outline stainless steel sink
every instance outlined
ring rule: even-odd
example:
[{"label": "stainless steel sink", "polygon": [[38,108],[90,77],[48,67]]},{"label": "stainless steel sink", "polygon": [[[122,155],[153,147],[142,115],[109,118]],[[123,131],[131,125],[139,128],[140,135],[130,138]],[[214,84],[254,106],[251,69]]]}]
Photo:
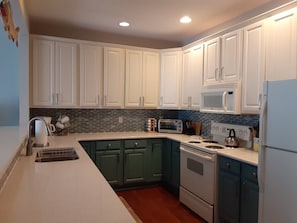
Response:
[{"label": "stainless steel sink", "polygon": [[74,160],[79,159],[79,157],[74,148],[54,148],[50,149],[43,149],[37,152],[35,162],[48,162],[61,161]]}]

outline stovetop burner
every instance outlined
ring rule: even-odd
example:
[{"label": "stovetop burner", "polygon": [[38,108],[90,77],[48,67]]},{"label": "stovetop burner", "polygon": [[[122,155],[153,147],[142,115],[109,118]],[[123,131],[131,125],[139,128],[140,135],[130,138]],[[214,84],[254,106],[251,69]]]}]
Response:
[{"label": "stovetop burner", "polygon": [[198,141],[190,140],[192,141],[188,141],[188,143],[199,144],[202,142]]},{"label": "stovetop burner", "polygon": [[211,149],[224,149],[224,147],[223,146],[215,145],[207,145],[204,147]]},{"label": "stovetop burner", "polygon": [[219,142],[212,140],[203,140],[204,143],[213,143],[217,144]]}]

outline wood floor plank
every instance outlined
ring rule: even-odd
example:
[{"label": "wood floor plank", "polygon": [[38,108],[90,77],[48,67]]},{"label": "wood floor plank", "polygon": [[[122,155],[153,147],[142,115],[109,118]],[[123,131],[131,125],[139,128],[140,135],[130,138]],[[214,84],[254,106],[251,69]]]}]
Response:
[{"label": "wood floor plank", "polygon": [[130,190],[117,192],[118,195],[124,197],[125,199],[133,209],[134,211],[144,223],[207,223],[205,221],[182,204],[179,202],[178,198],[173,195],[162,187],[158,186],[149,188]]}]

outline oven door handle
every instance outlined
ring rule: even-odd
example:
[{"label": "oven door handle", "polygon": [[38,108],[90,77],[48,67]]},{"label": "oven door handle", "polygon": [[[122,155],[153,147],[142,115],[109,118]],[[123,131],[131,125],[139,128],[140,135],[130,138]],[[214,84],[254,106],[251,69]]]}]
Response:
[{"label": "oven door handle", "polygon": [[206,155],[199,154],[199,151],[198,153],[190,151],[182,147],[180,147],[181,152],[183,152],[191,154],[191,155],[196,156],[210,162],[214,162],[214,158],[209,156],[204,156]]}]

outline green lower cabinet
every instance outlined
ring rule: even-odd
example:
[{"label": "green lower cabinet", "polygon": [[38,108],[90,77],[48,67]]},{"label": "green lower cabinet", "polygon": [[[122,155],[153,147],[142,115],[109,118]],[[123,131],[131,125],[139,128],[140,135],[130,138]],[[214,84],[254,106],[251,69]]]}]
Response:
[{"label": "green lower cabinet", "polygon": [[98,168],[102,174],[110,184],[110,185],[115,186],[122,185],[123,183],[123,163],[122,144],[120,140],[116,140],[112,141],[97,141],[96,144],[96,164]]},{"label": "green lower cabinet", "polygon": [[219,156],[219,191],[218,189],[219,197],[219,205],[218,209],[219,215],[219,223],[257,223],[258,219],[258,204],[259,190],[257,180],[257,167],[244,163],[225,157]]},{"label": "green lower cabinet", "polygon": [[122,169],[121,152],[120,150],[115,150],[113,151],[96,151],[96,164],[99,169],[108,182],[112,185],[122,185],[123,183]]},{"label": "green lower cabinet", "polygon": [[162,150],[163,140],[161,139],[150,139],[152,140],[148,140],[148,147],[147,147],[149,151],[148,150],[149,158],[149,165],[147,168],[148,176],[147,181],[152,182],[160,182],[162,178]]},{"label": "green lower cabinet", "polygon": [[93,141],[81,141],[79,142],[84,149],[92,160],[94,161],[92,162],[96,162],[96,143]]},{"label": "green lower cabinet", "polygon": [[240,222],[243,223],[253,223],[258,222],[258,210],[259,192],[259,188],[257,180],[257,168],[254,166],[247,164],[243,164],[242,167],[241,189],[241,207]]},{"label": "green lower cabinet", "polygon": [[149,156],[147,146],[147,140],[125,140],[124,143],[124,184],[128,184],[146,182],[147,180],[148,174],[147,169],[149,162]]},{"label": "green lower cabinet", "polygon": [[85,150],[96,165],[102,174],[110,184],[114,188],[130,187],[135,185],[152,184],[163,182],[165,187],[178,196],[179,191],[180,177],[180,143],[169,139],[130,139],[128,140],[111,140],[89,141],[80,141],[80,143]]},{"label": "green lower cabinet", "polygon": [[180,194],[179,193],[180,177],[180,144],[179,142],[168,139],[164,139],[163,144],[163,148],[162,153],[163,151],[162,160],[162,182],[167,189],[168,189],[176,195]]}]

